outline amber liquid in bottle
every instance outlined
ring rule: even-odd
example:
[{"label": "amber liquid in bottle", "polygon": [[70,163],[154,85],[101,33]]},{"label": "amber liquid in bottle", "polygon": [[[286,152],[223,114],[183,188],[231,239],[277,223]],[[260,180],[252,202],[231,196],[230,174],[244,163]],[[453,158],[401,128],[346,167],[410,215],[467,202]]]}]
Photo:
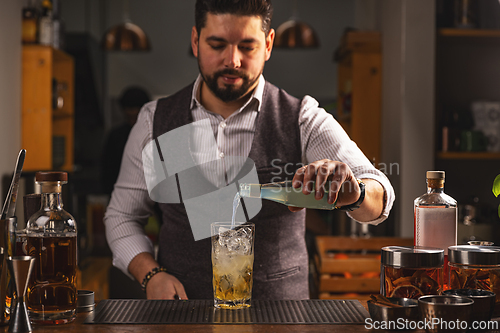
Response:
[{"label": "amber liquid in bottle", "polygon": [[42,187],[41,209],[29,218],[26,230],[27,253],[35,258],[33,272],[28,283],[28,289],[26,295],[26,301],[30,318],[33,324],[62,324],[71,322],[76,318],[77,296],[76,280],[77,264],[77,234],[76,223],[73,217],[63,209],[61,193],[63,184],[67,182],[67,174],[60,172],[38,172],[36,176],[36,181]]},{"label": "amber liquid in bottle", "polygon": [[29,289],[27,295],[30,311],[47,313],[72,311],[76,306],[76,273],[77,269],[76,256],[77,244],[75,236],[70,237],[27,237],[27,247],[29,250],[29,255],[36,257],[34,270],[37,274],[33,274],[29,284]]}]

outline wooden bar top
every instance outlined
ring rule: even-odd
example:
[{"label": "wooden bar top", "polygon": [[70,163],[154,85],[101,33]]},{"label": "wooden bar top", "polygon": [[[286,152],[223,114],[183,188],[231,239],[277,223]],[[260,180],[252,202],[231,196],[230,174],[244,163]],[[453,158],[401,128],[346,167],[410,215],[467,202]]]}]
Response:
[{"label": "wooden bar top", "polygon": [[[84,324],[83,322],[89,313],[78,314],[76,321],[71,323],[62,325],[52,325],[38,326],[32,325],[33,333],[47,333],[62,332],[69,333],[74,332],[115,333],[125,333],[130,332],[145,333],[166,332],[175,333],[198,332],[214,332],[221,333],[225,332],[232,333],[246,332],[267,333],[278,333],[285,332],[290,333],[325,332],[340,332],[345,333],[366,332],[364,325],[306,325],[290,324],[282,325],[262,324],[258,325],[254,324],[239,324],[235,325],[221,324],[171,324],[155,325],[149,324],[145,325],[141,324],[128,325],[120,324]],[[0,332],[8,332],[8,326],[0,327]]]},{"label": "wooden bar top", "polygon": [[[164,324],[160,325],[152,324],[84,324],[85,319],[94,312],[87,312],[85,313],[79,313],[76,320],[72,323],[61,325],[44,325],[32,326],[34,333],[73,332],[87,332],[102,333],[100,332],[121,333],[133,332],[142,333],[169,332],[174,333],[197,332],[235,333],[244,332],[269,333],[279,333],[283,332],[290,333],[302,333],[313,332],[320,333],[325,332],[355,333],[372,331],[363,324],[335,324],[331,325],[319,324],[312,324],[308,325],[298,324],[238,324],[234,325],[224,324]],[[8,326],[0,327],[0,333],[8,332]],[[415,330],[411,333],[425,333],[425,330]],[[361,301],[362,305],[367,309],[367,301]],[[499,321],[499,317],[495,315],[492,320]],[[497,330],[493,330],[489,332],[500,332]]]}]

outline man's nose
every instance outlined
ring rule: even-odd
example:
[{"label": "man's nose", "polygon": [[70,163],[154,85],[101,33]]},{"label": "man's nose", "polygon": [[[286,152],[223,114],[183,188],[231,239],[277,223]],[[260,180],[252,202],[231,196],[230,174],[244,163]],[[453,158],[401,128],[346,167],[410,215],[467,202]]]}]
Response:
[{"label": "man's nose", "polygon": [[241,54],[237,46],[227,48],[227,53],[225,59],[225,65],[228,67],[235,68],[239,68],[241,65]]}]

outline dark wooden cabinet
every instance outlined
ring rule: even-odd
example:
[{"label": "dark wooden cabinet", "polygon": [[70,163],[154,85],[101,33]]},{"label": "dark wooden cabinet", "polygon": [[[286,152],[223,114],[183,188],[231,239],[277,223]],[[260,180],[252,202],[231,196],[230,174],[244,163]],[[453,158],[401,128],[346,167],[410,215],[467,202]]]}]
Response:
[{"label": "dark wooden cabinet", "polygon": [[[452,151],[443,151],[443,129],[449,119],[450,114],[454,114],[461,119],[457,130],[457,134],[474,127],[472,112],[472,103],[476,101],[495,101],[500,102],[500,68],[498,60],[500,56],[500,30],[462,29],[443,28],[437,30],[436,43],[436,51],[435,122],[436,126],[435,133],[435,168],[446,172],[445,192],[455,198],[459,205],[459,230],[458,243],[464,243],[466,236],[471,234],[483,240],[493,240],[496,244],[500,243],[498,225],[499,220],[496,210],[500,200],[493,195],[491,190],[494,178],[500,173],[500,152],[478,151],[463,151],[460,147]],[[476,225],[465,226],[462,222],[461,216],[464,212],[463,205],[476,204],[481,214]],[[423,179],[423,190],[425,184]]]}]

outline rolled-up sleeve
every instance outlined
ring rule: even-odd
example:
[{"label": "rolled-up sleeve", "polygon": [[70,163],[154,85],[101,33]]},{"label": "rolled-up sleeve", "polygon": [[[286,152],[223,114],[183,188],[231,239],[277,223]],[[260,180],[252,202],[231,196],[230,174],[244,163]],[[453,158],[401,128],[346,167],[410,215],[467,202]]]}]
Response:
[{"label": "rolled-up sleeve", "polygon": [[389,180],[385,174],[373,166],[356,144],[350,138],[342,127],[334,118],[323,109],[319,107],[318,102],[310,96],[305,96],[302,102],[299,118],[299,126],[301,135],[303,163],[306,164],[323,159],[328,159],[345,163],[350,167],[356,177],[360,179],[373,179],[379,182],[384,189],[385,205],[382,214],[376,219],[367,223],[376,225],[385,220],[388,216],[393,205],[395,198],[394,190]]},{"label": "rolled-up sleeve", "polygon": [[121,270],[130,277],[133,278],[128,271],[128,267],[132,259],[140,253],[145,252],[153,253],[153,246],[143,229],[154,210],[154,201],[149,197],[144,174],[142,158],[142,150],[152,139],[152,122],[157,102],[150,102],[144,106],[139,114],[138,119],[129,136],[124,152],[121,164],[120,172],[112,193],[110,202],[107,208],[104,220],[107,240],[113,255],[113,265]]}]

